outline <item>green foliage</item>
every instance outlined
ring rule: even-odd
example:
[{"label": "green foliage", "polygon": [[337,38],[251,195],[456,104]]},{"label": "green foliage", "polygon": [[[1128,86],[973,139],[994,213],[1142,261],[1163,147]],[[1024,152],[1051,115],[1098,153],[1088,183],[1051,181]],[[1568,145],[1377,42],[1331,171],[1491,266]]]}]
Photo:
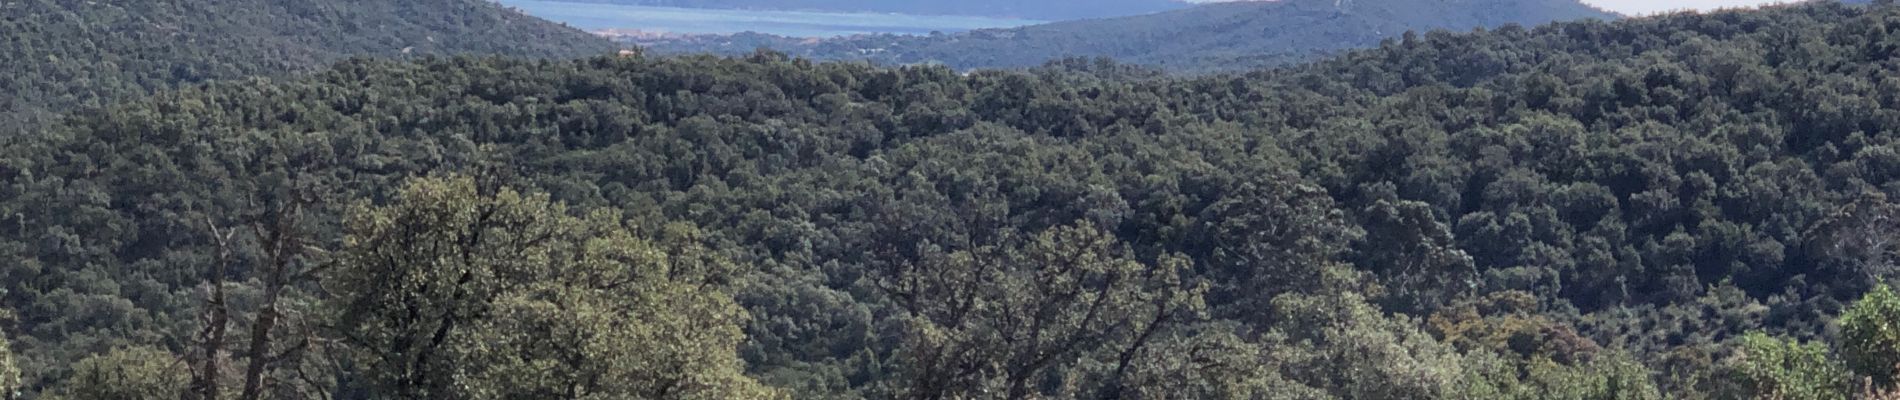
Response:
[{"label": "green foliage", "polygon": [[[1329,397],[1327,393],[1290,380],[1280,372],[1279,367],[1264,344],[1242,337],[1234,332],[1244,331],[1231,322],[1218,322],[1183,327],[1164,336],[1136,355],[1131,369],[1122,371],[1118,385],[1103,385],[1083,391],[1077,398],[1196,399],[1308,399]],[[1108,360],[1098,364],[1084,363],[1078,367],[1083,382],[1106,382],[1117,366]]]},{"label": "green foliage", "polygon": [[892,395],[908,398],[961,398],[1001,392],[1011,399],[1063,396],[1041,383],[1060,376],[1052,373],[1076,358],[1098,352],[1114,355],[1114,370],[1089,381],[1056,386],[1111,385],[1103,393],[1122,393],[1130,369],[1139,367],[1137,357],[1171,326],[1197,317],[1203,305],[1196,288],[1185,286],[1180,275],[1187,267],[1185,258],[1167,257],[1150,266],[1127,258],[1125,246],[1108,233],[1085,222],[1074,226],[1057,227],[1021,241],[1006,237],[1004,246],[989,246],[951,253],[927,248],[921,262],[879,272],[873,284],[894,299],[907,314],[898,361],[903,371]]},{"label": "green foliage", "polygon": [[1457,350],[1436,340],[1418,327],[1416,321],[1403,315],[1386,315],[1357,294],[1348,291],[1341,293],[1283,295],[1273,301],[1273,309],[1276,317],[1273,332],[1284,337],[1273,358],[1282,361],[1281,373],[1295,381],[1342,398],[1359,399],[1453,399],[1466,383],[1462,371],[1463,357]]},{"label": "green foliage", "polygon": [[0,82],[0,132],[9,135],[54,119],[53,111],[79,107],[101,107],[161,90],[209,81],[312,71],[352,56],[406,57],[432,55],[489,54],[528,57],[574,57],[611,51],[612,45],[579,31],[509,11],[489,2],[464,0],[378,1],[305,1],[290,3],[261,0],[216,1],[198,0],[97,1],[17,0],[0,7],[0,31],[12,33],[0,46],[0,74],[10,78]]},{"label": "green foliage", "polygon": [[1458,297],[1472,295],[1482,280],[1471,257],[1456,247],[1455,237],[1445,223],[1438,221],[1430,205],[1422,202],[1380,200],[1361,212],[1367,233],[1358,251],[1361,258],[1356,264],[1380,269],[1375,271],[1391,293],[1385,302],[1392,309],[1418,314],[1429,314],[1432,307],[1448,304]]},{"label": "green foliage", "polygon": [[1552,360],[1567,364],[1575,364],[1596,358],[1600,350],[1599,345],[1590,339],[1582,336],[1572,327],[1537,311],[1536,298],[1528,293],[1517,291],[1504,291],[1490,294],[1482,298],[1455,303],[1443,310],[1430,316],[1426,321],[1426,327],[1442,340],[1463,349],[1483,351],[1512,356],[1522,360]]},{"label": "green foliage", "polygon": [[[21,386],[21,375],[12,353],[12,344],[4,332],[0,332],[0,398],[9,398],[15,395]],[[0,312],[0,316],[5,316],[5,312]]]},{"label": "green foliage", "polygon": [[1893,385],[1900,370],[1900,299],[1889,286],[1880,285],[1865,295],[1841,316],[1841,350],[1848,366],[1861,375],[1869,377],[1883,387]]},{"label": "green foliage", "polygon": [[744,336],[739,328],[747,316],[718,285],[733,268],[690,242],[689,231],[674,232],[675,244],[653,244],[633,237],[616,213],[601,211],[577,218],[542,195],[525,195],[506,190],[492,195],[480,195],[472,178],[419,179],[405,186],[392,204],[378,208],[359,206],[350,217],[341,255],[325,284],[336,295],[346,342],[354,345],[373,394],[391,397],[493,399],[532,398],[653,398],[708,399],[769,398],[774,394],[740,373],[741,363],[733,351]]},{"label": "green foliage", "polygon": [[[78,114],[0,145],[0,300],[20,313],[8,330],[28,392],[64,385],[76,361],[108,349],[147,345],[193,353],[210,282],[224,280],[240,310],[259,297],[263,251],[237,250],[225,276],[206,272],[221,259],[211,225],[263,214],[280,201],[267,191],[296,170],[334,200],[310,209],[308,265],[335,265],[323,282],[295,281],[285,301],[338,305],[306,353],[348,358],[320,382],[387,395],[545,396],[560,387],[637,394],[658,379],[730,383],[739,394],[704,388],[706,396],[758,394],[740,372],[811,398],[874,398],[903,393],[1073,396],[1452,398],[1552,392],[1578,398],[1710,398],[1736,377],[1713,373],[1729,339],[1760,330],[1810,342],[1825,337],[1840,305],[1865,292],[1871,247],[1840,241],[1886,217],[1851,203],[1900,188],[1900,80],[1891,77],[1900,11],[1817,3],[1768,9],[1415,36],[1313,64],[1247,75],[1164,78],[1110,65],[1011,72],[815,63],[764,51],[743,58],[626,56],[563,61],[488,59],[352,60],[303,78],[211,82]],[[651,295],[602,286],[618,273],[684,272],[650,281]],[[398,190],[415,175],[484,175],[486,185],[430,179],[428,194]],[[667,373],[615,363],[627,357],[680,368]],[[1892,320],[1861,310],[1843,328]],[[667,233],[676,222],[703,228],[696,234]],[[518,187],[528,195],[469,187]]]},{"label": "green foliage", "polygon": [[1543,400],[1652,400],[1668,398],[1656,385],[1649,369],[1629,356],[1620,354],[1606,354],[1599,358],[1567,363],[1541,357],[1522,358],[1483,351],[1469,353],[1462,364],[1465,374],[1465,384],[1456,388],[1452,398],[1469,398]]},{"label": "green foliage", "polygon": [[1804,343],[1776,338],[1756,331],[1740,339],[1741,359],[1734,368],[1739,383],[1747,390],[1749,398],[1766,398],[1796,400],[1844,399],[1851,396],[1848,371],[1834,359],[1823,343]]},{"label": "green foliage", "polygon": [[176,355],[161,349],[146,347],[131,347],[113,350],[77,361],[72,367],[73,375],[60,384],[59,389],[51,394],[53,398],[64,400],[139,400],[157,398],[170,398],[174,394],[183,392],[189,379],[188,373]]},{"label": "green foliage", "polygon": [[1257,311],[1267,307],[1266,303],[1282,293],[1323,291],[1336,288],[1328,285],[1326,265],[1336,262],[1351,242],[1361,238],[1363,231],[1345,221],[1346,217],[1319,186],[1298,184],[1297,176],[1274,176],[1263,172],[1260,177],[1244,181],[1205,209],[1200,217],[1203,225],[1194,240],[1207,250],[1205,275],[1220,283],[1211,292],[1215,304],[1231,304],[1233,309],[1219,310],[1223,316],[1244,320],[1246,315],[1262,315]]},{"label": "green foliage", "polygon": [[1519,398],[1598,400],[1659,400],[1665,398],[1656,387],[1648,369],[1639,362],[1626,357],[1612,355],[1574,366],[1563,365],[1549,360],[1534,360],[1528,368],[1527,391],[1520,392]]}]

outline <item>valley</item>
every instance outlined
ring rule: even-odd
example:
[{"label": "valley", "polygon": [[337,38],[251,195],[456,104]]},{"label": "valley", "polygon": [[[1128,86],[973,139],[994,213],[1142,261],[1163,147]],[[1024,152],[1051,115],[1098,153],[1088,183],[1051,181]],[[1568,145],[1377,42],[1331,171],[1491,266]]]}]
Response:
[{"label": "valley", "polygon": [[[1045,24],[922,35],[855,34],[827,40],[760,34],[685,37],[621,30],[655,46],[638,50],[486,0],[0,0],[0,292],[0,400],[1031,399],[1447,400],[1900,399],[1900,390],[1900,134],[1900,10],[1894,1],[1818,2],[1625,18],[1570,0],[1309,0],[1196,6],[1129,0],[1086,11],[1072,1],[777,2],[784,29],[810,33],[886,28],[912,17],[817,14],[814,9],[1055,15]],[[756,0],[604,0],[624,6],[694,8],[677,23],[727,27],[755,13],[708,16],[711,9],[773,6]],[[1099,20],[1071,16],[1154,6],[1166,9]],[[574,17],[622,18],[597,7]]]}]

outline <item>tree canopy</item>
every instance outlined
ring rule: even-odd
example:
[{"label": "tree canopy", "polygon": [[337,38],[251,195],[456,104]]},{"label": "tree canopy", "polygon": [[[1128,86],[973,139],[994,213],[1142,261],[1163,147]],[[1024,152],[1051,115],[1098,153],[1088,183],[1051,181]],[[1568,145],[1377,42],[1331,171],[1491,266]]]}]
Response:
[{"label": "tree canopy", "polygon": [[634,237],[616,212],[601,210],[578,218],[543,195],[523,195],[506,189],[490,195],[479,194],[473,178],[423,179],[405,185],[392,204],[374,208],[359,205],[348,218],[345,237],[334,268],[322,282],[338,304],[342,341],[355,351],[373,397],[425,399],[618,398],[737,399],[770,397],[771,392],[744,376],[736,352],[746,315],[720,286],[734,269],[693,242],[690,231],[669,232],[676,244],[653,244]]},{"label": "tree canopy", "polygon": [[[20,372],[13,358],[11,344],[4,332],[0,332],[0,396],[11,397],[21,386],[21,379]],[[0,316],[9,315],[0,312]]]},{"label": "tree canopy", "polygon": [[17,137],[19,131],[56,118],[56,113],[102,107],[157,91],[211,80],[280,75],[317,70],[354,55],[399,58],[426,55],[480,54],[566,58],[610,52],[613,45],[583,32],[506,10],[490,2],[469,0],[363,1],[320,0],[289,2],[261,0],[106,0],[94,1],[12,0],[0,6],[0,30],[9,34],[0,44],[0,72],[9,78],[0,81],[0,135]]},{"label": "tree canopy", "polygon": [[33,130],[0,149],[0,259],[0,302],[18,312],[10,330],[27,397],[72,393],[83,377],[138,376],[124,382],[207,398],[549,397],[1052,398],[1719,398],[1737,393],[1824,393],[1837,379],[1892,384],[1877,367],[1892,355],[1890,294],[1874,284],[1893,275],[1890,198],[1898,193],[1900,8],[1817,3],[1741,11],[1407,35],[1329,60],[1248,74],[1166,78],[1107,62],[1068,60],[1025,72],[813,62],[765,50],[737,58],[624,56],[561,60],[466,57],[346,61],[307,77],[220,81],[159,92]]}]

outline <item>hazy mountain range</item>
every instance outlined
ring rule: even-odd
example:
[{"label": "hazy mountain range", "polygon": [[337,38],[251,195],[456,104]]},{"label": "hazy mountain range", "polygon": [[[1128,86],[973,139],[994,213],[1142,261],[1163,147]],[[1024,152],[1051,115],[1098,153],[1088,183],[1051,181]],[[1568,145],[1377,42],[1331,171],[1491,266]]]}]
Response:
[{"label": "hazy mountain range", "polygon": [[866,60],[890,64],[942,63],[959,69],[1027,67],[1064,57],[1109,57],[1124,62],[1188,72],[1236,70],[1296,62],[1347,49],[1370,46],[1408,31],[1450,30],[1459,31],[1510,24],[1535,25],[1553,21],[1588,19],[1613,19],[1617,16],[1573,0],[1289,0],[1269,2],[1212,3],[1169,12],[1107,19],[1060,22],[1023,27],[926,36],[880,35],[842,38],[818,41],[753,34],[674,40],[648,44],[661,53],[699,53],[740,54],[766,47],[798,56],[828,60]]},{"label": "hazy mountain range", "polygon": [[1054,0],[1032,1],[1009,0],[923,1],[853,0],[577,0],[581,1],[635,5],[698,8],[820,11],[896,13],[928,15],[962,15],[1019,18],[1039,20],[1065,20],[1136,15],[1185,8],[1193,4],[1172,0]]}]

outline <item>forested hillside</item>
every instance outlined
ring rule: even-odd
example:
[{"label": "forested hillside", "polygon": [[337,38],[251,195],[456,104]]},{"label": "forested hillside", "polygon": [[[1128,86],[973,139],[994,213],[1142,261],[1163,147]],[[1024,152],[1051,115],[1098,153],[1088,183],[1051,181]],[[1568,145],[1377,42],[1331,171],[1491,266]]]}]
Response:
[{"label": "forested hillside", "polygon": [[613,45],[581,32],[506,10],[483,0],[367,0],[363,1],[183,0],[8,0],[0,5],[0,76],[0,135],[13,136],[27,122],[43,122],[53,114],[79,107],[95,107],[118,100],[187,83],[251,76],[276,76],[315,70],[350,56],[403,57],[413,55],[488,54],[524,57],[575,57],[610,52]]},{"label": "forested hillside", "polygon": [[1311,60],[1353,49],[1371,47],[1407,31],[1422,32],[1439,29],[1457,31],[1514,24],[1532,26],[1549,22],[1588,19],[1614,19],[1613,15],[1572,0],[1352,0],[1283,0],[1207,4],[1178,11],[1111,19],[1063,22],[1017,28],[981,30],[954,34],[922,36],[881,35],[814,41],[751,33],[720,37],[699,37],[652,43],[651,48],[662,53],[690,53],[745,54],[763,46],[805,58],[829,60],[867,60],[887,64],[940,63],[957,69],[1030,67],[1065,57],[1109,57],[1121,62],[1191,73],[1247,70]]},{"label": "forested hillside", "polygon": [[1306,66],[1229,76],[1170,80],[1104,61],[1070,60],[1023,73],[811,62],[765,51],[742,58],[600,57],[567,62],[464,58],[346,62],[305,79],[232,81],[189,87],[80,116],[0,149],[0,298],[12,355],[0,351],[0,387],[18,370],[26,399],[209,398],[1028,398],[1451,399],[1870,398],[1891,393],[1900,356],[1900,299],[1881,285],[1900,275],[1892,245],[1900,186],[1900,7],[1829,4],[1406,36]]},{"label": "forested hillside", "polygon": [[929,15],[962,15],[1045,20],[1065,20],[1115,17],[1144,14],[1184,8],[1190,4],[1174,0],[1053,0],[1031,1],[1003,0],[921,0],[899,1],[869,0],[577,0],[585,2],[695,8],[814,11],[890,13]]}]

